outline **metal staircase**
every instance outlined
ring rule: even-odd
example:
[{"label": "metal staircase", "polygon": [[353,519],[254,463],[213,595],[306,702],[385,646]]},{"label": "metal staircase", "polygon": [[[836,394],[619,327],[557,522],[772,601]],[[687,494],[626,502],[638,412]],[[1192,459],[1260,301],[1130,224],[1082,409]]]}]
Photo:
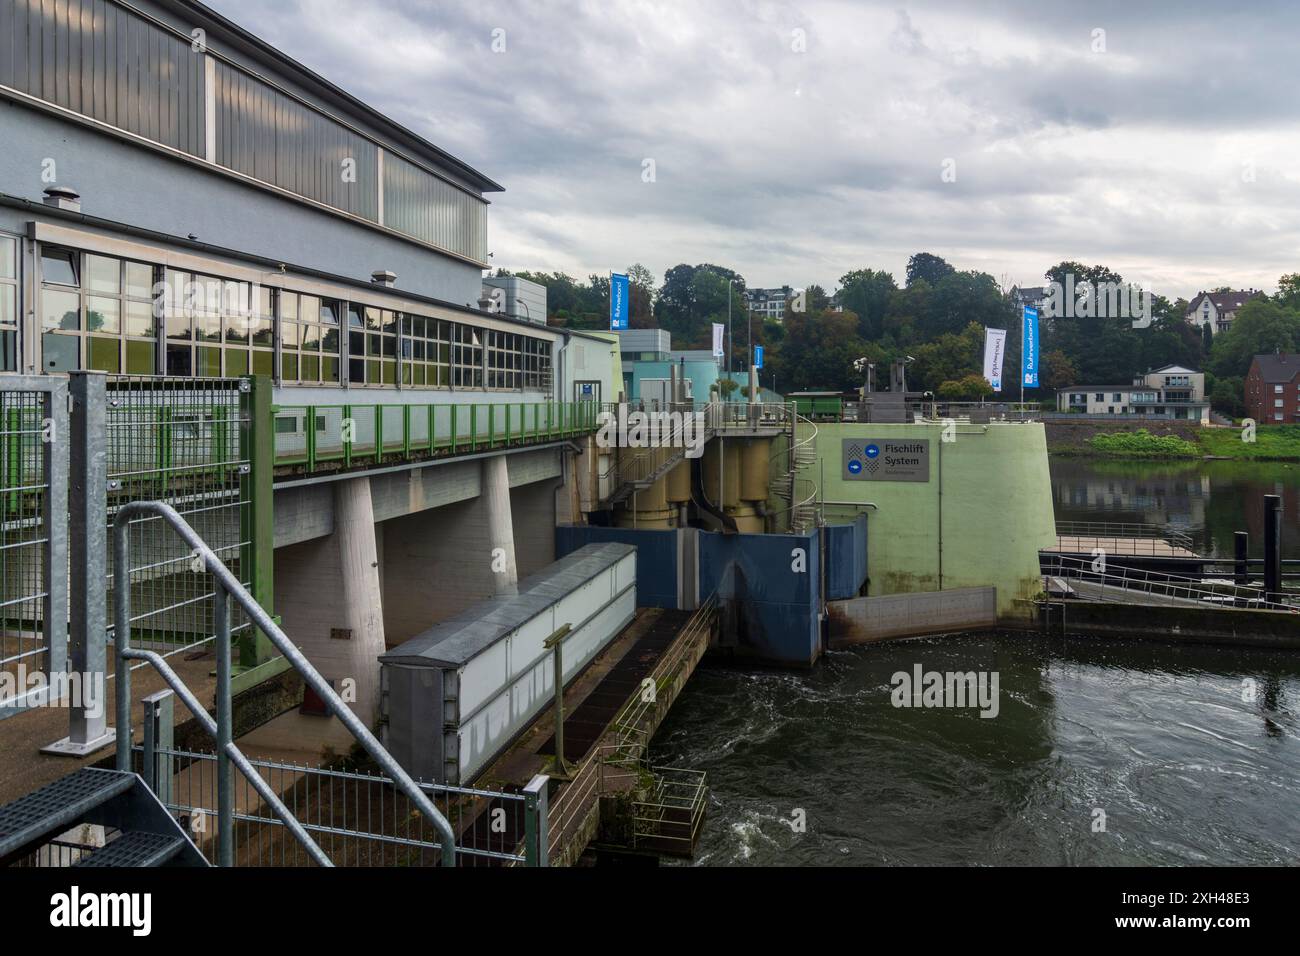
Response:
[{"label": "metal staircase", "polygon": [[[611,482],[612,490],[607,500],[608,506],[612,507],[626,500],[636,492],[648,489],[685,459],[688,450],[684,442],[685,426],[684,422],[669,435],[660,439],[660,446],[635,449],[635,454],[625,455],[621,453],[631,449],[621,448],[615,463],[600,477]],[[705,406],[702,425],[704,431],[702,440],[706,442],[714,435],[713,421],[715,417],[712,404]],[[680,411],[683,415],[694,414],[694,405],[671,406],[672,411]],[[664,451],[671,453],[657,461]]]},{"label": "metal staircase", "polygon": [[[789,445],[785,453],[787,457],[787,471],[778,481],[778,495],[787,502],[790,519],[789,531],[793,534],[804,534],[820,522],[819,488],[811,478],[800,473],[815,465],[818,460],[816,441],[819,430],[815,422],[798,414],[792,407],[790,413]],[[801,440],[796,436],[799,423],[811,427],[811,433]]]},{"label": "metal staircase", "polygon": [[[0,808],[0,866],[18,864],[89,867],[207,866],[207,860],[141,778],[134,773],[84,768],[40,788]],[[103,846],[59,838],[82,824],[103,829]]]}]

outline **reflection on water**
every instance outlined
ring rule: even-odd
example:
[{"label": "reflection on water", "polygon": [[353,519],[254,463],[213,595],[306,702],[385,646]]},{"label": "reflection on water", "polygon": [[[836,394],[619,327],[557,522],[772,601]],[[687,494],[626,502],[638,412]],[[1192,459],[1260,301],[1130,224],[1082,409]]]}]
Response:
[{"label": "reflection on water", "polygon": [[[655,762],[708,771],[712,794],[697,864],[858,864],[1288,864],[1300,859],[1300,655],[1260,650],[1246,651],[1002,634],[903,642],[833,653],[810,673],[705,668],[696,673],[655,740]],[[927,670],[999,672],[1000,716],[983,720],[975,709],[897,709],[890,703],[891,675],[919,663]],[[1105,811],[1106,833],[1093,833],[1096,809]],[[1255,700],[1242,700],[1245,679],[1255,681]],[[797,832],[795,810],[806,812],[807,832]]]},{"label": "reflection on water", "polygon": [[1233,532],[1245,530],[1251,534],[1251,556],[1262,556],[1262,497],[1272,493],[1283,497],[1283,557],[1300,559],[1300,466],[1280,463],[1103,461],[1055,457],[1049,462],[1057,520],[1131,522],[1171,528],[1191,534],[1198,552],[1224,558],[1233,554]]}]

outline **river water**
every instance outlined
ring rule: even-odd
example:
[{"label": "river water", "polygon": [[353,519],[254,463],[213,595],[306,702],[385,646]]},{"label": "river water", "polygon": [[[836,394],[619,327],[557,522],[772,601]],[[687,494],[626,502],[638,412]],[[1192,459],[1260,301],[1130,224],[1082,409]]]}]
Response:
[{"label": "river water", "polygon": [[[708,771],[711,794],[697,865],[1057,865],[1294,864],[1300,861],[1300,653],[1185,647],[1157,643],[993,633],[892,643],[830,654],[810,673],[706,666],[696,673],[655,739],[654,762]],[[1073,461],[1052,467],[1059,519],[1164,522],[1194,534],[1201,546],[1231,550],[1231,531],[1258,529],[1258,495],[1277,492],[1285,495],[1287,555],[1299,556],[1294,471],[1278,466],[1196,469],[1142,465],[1123,471]],[[984,719],[977,708],[896,708],[891,701],[893,674],[923,670],[997,673],[998,716]]]}]

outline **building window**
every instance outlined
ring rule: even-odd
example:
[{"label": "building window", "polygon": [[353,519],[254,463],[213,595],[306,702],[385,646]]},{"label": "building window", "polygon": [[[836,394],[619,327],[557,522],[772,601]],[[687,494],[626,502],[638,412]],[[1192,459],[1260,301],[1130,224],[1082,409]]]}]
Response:
[{"label": "building window", "polygon": [[167,270],[165,371],[168,375],[184,377],[237,377],[251,374],[272,375],[274,365],[272,300],[269,291],[247,282],[173,270]]},{"label": "building window", "polygon": [[13,236],[0,235],[0,371],[17,371],[18,304],[19,291],[18,280],[18,240]]},{"label": "building window", "polygon": [[523,387],[530,390],[549,391],[552,384],[551,342],[531,337],[524,337],[524,376]]},{"label": "building window", "polygon": [[405,315],[402,319],[402,380],[404,385],[438,388],[447,387],[450,383],[450,346],[451,323],[421,316]]},{"label": "building window", "polygon": [[488,343],[487,360],[487,387],[493,389],[502,389],[517,390],[521,387],[521,335],[495,330],[483,330]]},{"label": "building window", "polygon": [[457,323],[455,327],[455,334],[453,344],[453,384],[459,388],[483,388],[483,348],[479,330],[471,326]]},{"label": "building window", "polygon": [[348,319],[349,329],[349,383],[355,385],[395,385],[397,380],[397,334],[398,312],[354,304],[349,307]]},{"label": "building window", "polygon": [[288,383],[336,385],[340,383],[341,306],[339,302],[288,291],[280,291],[281,382]]},{"label": "building window", "polygon": [[157,328],[154,299],[155,267],[149,264],[70,250],[43,247],[41,253],[42,284],[41,295],[42,368],[49,373],[88,369],[115,374],[156,374]]}]

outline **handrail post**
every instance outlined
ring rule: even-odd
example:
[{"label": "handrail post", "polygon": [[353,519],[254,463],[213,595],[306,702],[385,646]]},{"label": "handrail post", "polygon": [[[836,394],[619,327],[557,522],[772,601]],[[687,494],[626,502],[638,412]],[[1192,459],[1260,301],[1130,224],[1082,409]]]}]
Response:
[{"label": "handrail post", "polygon": [[174,691],[163,690],[142,698],[143,716],[143,776],[146,784],[164,805],[170,804],[172,797],[174,762]]},{"label": "handrail post", "polygon": [[214,580],[212,603],[213,626],[216,643],[215,647],[217,680],[216,685],[218,834],[218,866],[233,867],[233,799],[230,756],[228,749],[233,740],[231,685],[230,608],[226,589],[219,580]]},{"label": "handrail post", "polygon": [[533,777],[524,789],[525,811],[525,867],[549,867],[548,787],[549,777],[543,774],[538,774]]},{"label": "handrail post", "polygon": [[120,510],[114,522],[113,543],[114,565],[114,643],[116,655],[115,695],[116,743],[116,770],[123,771],[130,770],[131,722],[130,689],[130,668],[126,653],[130,645],[130,586],[129,555],[127,506]]}]

